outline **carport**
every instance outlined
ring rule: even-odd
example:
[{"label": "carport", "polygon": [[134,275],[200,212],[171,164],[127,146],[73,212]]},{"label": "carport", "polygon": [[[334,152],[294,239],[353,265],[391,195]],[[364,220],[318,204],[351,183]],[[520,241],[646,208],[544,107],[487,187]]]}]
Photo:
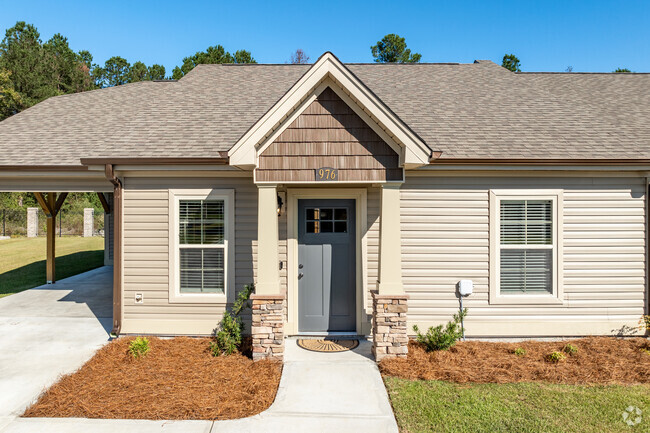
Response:
[{"label": "carport", "polygon": [[[68,166],[18,166],[0,165],[0,192],[33,192],[47,219],[46,230],[46,279],[43,283],[52,284],[56,283],[56,246],[55,225],[56,217],[68,194],[72,192],[97,192],[105,213],[110,216],[113,228],[106,236],[112,237],[110,244],[113,248],[113,308],[112,333],[119,334],[121,321],[120,289],[121,285],[121,247],[122,185],[115,175],[111,163],[91,169],[84,165]],[[113,193],[112,204],[107,198],[106,193]]]}]

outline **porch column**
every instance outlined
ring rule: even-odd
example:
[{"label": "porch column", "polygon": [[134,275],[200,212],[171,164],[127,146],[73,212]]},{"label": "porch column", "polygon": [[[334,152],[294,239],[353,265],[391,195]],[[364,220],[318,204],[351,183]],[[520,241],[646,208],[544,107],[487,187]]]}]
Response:
[{"label": "porch column", "polygon": [[259,295],[280,295],[279,250],[279,236],[277,206],[277,189],[276,185],[258,185],[258,234],[257,257],[257,280],[255,293]]},{"label": "porch column", "polygon": [[284,350],[284,321],[286,305],[285,296],[281,293],[279,265],[279,233],[277,207],[277,185],[258,185],[258,233],[257,256],[257,276],[255,288],[255,294],[251,295],[252,303],[252,324],[251,328],[253,360],[265,359],[282,359]]},{"label": "porch column", "polygon": [[408,297],[404,292],[402,279],[400,211],[400,190],[401,184],[384,184],[381,189],[380,239],[379,252],[379,278],[376,291],[372,293],[373,301],[373,342],[372,351],[377,361],[387,358],[398,357],[406,357],[408,352],[407,318],[408,304]]},{"label": "porch column", "polygon": [[49,193],[45,196],[39,192],[35,192],[34,194],[39,204],[43,210],[47,218],[46,229],[46,280],[49,285],[55,283],[55,241],[56,217],[60,209],[68,194],[69,193],[62,193],[58,195],[53,192]]},{"label": "porch column", "polygon": [[403,295],[404,291],[402,283],[401,242],[400,213],[400,190],[401,184],[384,184],[381,189],[380,239],[379,264],[379,272],[378,291],[380,295]]},{"label": "porch column", "polygon": [[[56,210],[47,215],[46,224],[46,279],[48,284],[52,284],[55,283],[55,255],[56,223]],[[47,203],[50,209],[55,209],[56,197],[56,193],[48,193],[47,198]]]}]

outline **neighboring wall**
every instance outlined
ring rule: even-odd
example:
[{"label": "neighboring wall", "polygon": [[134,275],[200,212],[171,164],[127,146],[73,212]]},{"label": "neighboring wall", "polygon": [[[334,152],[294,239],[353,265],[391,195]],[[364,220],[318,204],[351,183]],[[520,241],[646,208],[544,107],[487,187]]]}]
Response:
[{"label": "neighboring wall", "polygon": [[[430,177],[424,177],[419,173],[409,172],[401,193],[402,248],[403,278],[406,291],[409,295],[409,332],[415,323],[423,327],[448,321],[460,306],[454,288],[460,279],[474,280],[474,293],[464,301],[469,313],[465,323],[468,336],[547,336],[597,334],[610,334],[624,326],[636,326],[644,311],[645,299],[645,187],[643,178],[563,178]],[[563,236],[564,264],[564,305],[490,305],[488,298],[489,258],[489,189],[540,188],[564,190],[564,226],[558,235]]]},{"label": "neighboring wall", "polygon": [[[200,334],[208,334],[216,327],[226,306],[222,304],[178,304],[169,302],[168,270],[169,266],[169,225],[169,197],[168,190],[188,188],[195,189],[213,188],[218,189],[235,189],[235,283],[237,291],[254,280],[254,263],[257,252],[257,188],[250,177],[202,178],[141,178],[127,177],[124,181],[124,312],[122,333]],[[135,293],[143,293],[144,300],[143,304],[134,304]],[[286,256],[286,241],[281,248],[281,258]],[[282,275],[284,286],[286,277],[283,270]]]}]

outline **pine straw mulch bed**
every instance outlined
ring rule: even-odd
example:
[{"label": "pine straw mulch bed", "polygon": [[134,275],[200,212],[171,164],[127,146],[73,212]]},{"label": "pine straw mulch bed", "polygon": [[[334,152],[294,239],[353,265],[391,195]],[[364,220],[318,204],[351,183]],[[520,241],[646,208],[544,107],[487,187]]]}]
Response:
[{"label": "pine straw mulch bed", "polygon": [[[650,341],[643,338],[622,339],[610,337],[593,337],[580,339],[554,342],[528,341],[516,343],[501,343],[470,341],[458,343],[447,351],[436,351],[427,353],[422,346],[412,340],[409,344],[408,358],[383,360],[380,364],[380,369],[383,375],[411,379],[448,381],[458,383],[491,383],[542,382],[568,384],[650,384],[650,352]],[[566,360],[555,363],[546,360],[547,355],[555,351],[561,351],[568,342],[579,350],[575,355],[566,355]],[[514,354],[515,348],[522,348],[527,352],[522,357]]]},{"label": "pine straw mulch bed", "polygon": [[210,338],[179,338],[169,339],[150,338],[150,352],[142,358],[134,359],[127,351],[131,338],[122,338],[115,340],[100,350],[77,372],[63,377],[40,397],[36,403],[27,409],[23,417],[73,417],[123,419],[209,420],[242,418],[260,413],[272,404],[278,388],[282,367],[281,363],[266,360],[255,362],[241,354],[213,357],[209,351]]}]

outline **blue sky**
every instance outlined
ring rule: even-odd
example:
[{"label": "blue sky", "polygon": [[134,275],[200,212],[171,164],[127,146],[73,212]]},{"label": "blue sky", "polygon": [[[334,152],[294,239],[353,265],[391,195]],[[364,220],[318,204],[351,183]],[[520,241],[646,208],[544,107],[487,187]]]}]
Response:
[{"label": "blue sky", "polygon": [[499,63],[504,53],[515,53],[521,60],[524,71],[564,71],[570,64],[574,71],[609,72],[620,66],[639,72],[650,72],[650,0],[602,1],[596,0],[528,1],[352,1],[166,1],[60,1],[0,0],[0,28],[4,30],[21,20],[36,24],[44,41],[58,32],[68,37],[72,49],[89,49],[98,64],[116,54],[129,60],[163,64],[168,72],[186,56],[220,43],[228,50],[248,49],[259,63],[285,63],[296,48],[303,48],[313,60],[328,49],[345,62],[372,62],[370,47],[386,33],[396,33],[406,38],[409,48],[422,54],[424,62],[471,62],[476,59],[489,59]]}]

